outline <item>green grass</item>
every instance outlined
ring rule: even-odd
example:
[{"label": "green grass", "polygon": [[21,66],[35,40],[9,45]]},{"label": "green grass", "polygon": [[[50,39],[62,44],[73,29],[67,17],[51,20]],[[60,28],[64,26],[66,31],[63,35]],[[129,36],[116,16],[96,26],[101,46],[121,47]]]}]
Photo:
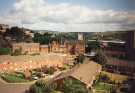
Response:
[{"label": "green grass", "polygon": [[19,83],[25,82],[29,81],[21,77],[11,74],[2,74],[1,76],[3,80],[4,80],[9,83]]},{"label": "green grass", "polygon": [[109,91],[115,87],[114,85],[105,83],[100,82],[96,84],[95,85],[94,87],[96,91],[101,91],[99,90],[104,91]]},{"label": "green grass", "polygon": [[118,74],[106,72],[104,71],[101,72],[104,74],[105,74],[110,77],[111,80],[117,82],[121,83],[129,78],[128,77],[128,76]]},{"label": "green grass", "polygon": [[7,55],[11,53],[11,49],[9,48],[0,48],[0,55]]}]

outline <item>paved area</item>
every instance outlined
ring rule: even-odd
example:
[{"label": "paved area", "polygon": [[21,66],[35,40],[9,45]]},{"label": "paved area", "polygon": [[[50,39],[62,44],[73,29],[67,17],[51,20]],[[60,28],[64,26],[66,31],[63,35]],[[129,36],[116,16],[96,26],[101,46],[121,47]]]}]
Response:
[{"label": "paved area", "polygon": [[59,67],[63,67],[63,65],[66,61],[66,57],[67,58],[65,55],[59,54],[48,54],[44,55],[37,55],[33,56],[29,55],[24,55],[16,56],[4,55],[0,56],[0,71],[12,71],[25,70],[39,68],[43,66],[48,66],[48,67],[52,66]]},{"label": "paved area", "polygon": [[[0,78],[0,93],[26,93],[26,90],[28,90],[30,86],[36,82],[36,80],[31,82],[23,83],[8,83],[4,81],[4,80]],[[55,74],[47,77],[46,78],[42,78],[42,79],[47,80],[52,78],[61,73],[62,72],[55,72]]]},{"label": "paved area", "polygon": [[[41,66],[41,64],[46,65],[46,64],[49,65],[59,65],[63,64],[63,61],[64,63],[67,57],[64,55],[48,54],[49,55],[44,55],[28,56],[30,55],[24,56],[26,55],[18,56],[0,56],[0,64],[1,64],[0,68],[2,71],[2,69],[7,70],[11,70],[11,71],[15,69],[15,71],[17,67],[17,69],[21,68],[23,69],[27,67],[28,69],[28,67],[30,68],[34,67],[32,68],[36,67],[35,68],[39,66],[40,68]],[[4,81],[0,79],[0,93],[25,93],[25,91],[29,89],[29,87],[34,83],[29,83],[13,84],[14,83],[10,84],[8,82],[8,84]],[[5,65],[9,65],[7,67],[7,69],[4,68],[6,68]]]},{"label": "paved area", "polygon": [[28,90],[31,84],[3,84],[1,81],[0,83],[0,93],[25,93],[26,90]]}]

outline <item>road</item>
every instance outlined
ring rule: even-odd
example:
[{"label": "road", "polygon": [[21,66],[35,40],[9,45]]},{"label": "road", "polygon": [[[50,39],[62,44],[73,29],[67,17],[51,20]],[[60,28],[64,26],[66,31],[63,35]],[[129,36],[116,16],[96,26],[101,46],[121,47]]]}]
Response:
[{"label": "road", "polygon": [[[37,81],[37,80],[31,82],[23,83],[8,83],[4,81],[4,80],[0,78],[0,93],[25,93],[25,91],[29,89],[29,87]],[[56,76],[60,74],[62,72],[55,72],[53,75],[47,76],[45,78],[41,78],[45,80],[51,79]]]},{"label": "road", "polygon": [[[25,91],[29,89],[29,87],[37,81],[37,80],[31,82],[23,83],[8,83],[3,80],[0,78],[0,93],[25,93]],[[42,78],[45,80],[46,79],[47,80],[54,77],[56,75],[61,74],[58,72],[54,74],[54,75],[46,77],[47,78]]]}]

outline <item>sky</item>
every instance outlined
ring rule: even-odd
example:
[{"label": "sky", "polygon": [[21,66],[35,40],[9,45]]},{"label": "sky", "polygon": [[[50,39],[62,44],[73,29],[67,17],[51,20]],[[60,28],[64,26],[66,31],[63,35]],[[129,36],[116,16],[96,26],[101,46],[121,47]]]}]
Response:
[{"label": "sky", "polygon": [[94,32],[113,31],[130,30],[135,29],[135,0],[0,0],[0,23],[3,24],[7,24],[11,26],[16,26],[23,27],[35,30],[49,30],[53,31],[70,32]]}]

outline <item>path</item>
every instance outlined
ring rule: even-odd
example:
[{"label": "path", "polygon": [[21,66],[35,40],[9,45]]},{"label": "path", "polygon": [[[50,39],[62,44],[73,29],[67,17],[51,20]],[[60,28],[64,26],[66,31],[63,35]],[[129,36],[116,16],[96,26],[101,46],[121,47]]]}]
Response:
[{"label": "path", "polygon": [[1,79],[0,82],[0,93],[25,93],[26,90],[28,90],[32,83],[16,84],[5,84]]}]

